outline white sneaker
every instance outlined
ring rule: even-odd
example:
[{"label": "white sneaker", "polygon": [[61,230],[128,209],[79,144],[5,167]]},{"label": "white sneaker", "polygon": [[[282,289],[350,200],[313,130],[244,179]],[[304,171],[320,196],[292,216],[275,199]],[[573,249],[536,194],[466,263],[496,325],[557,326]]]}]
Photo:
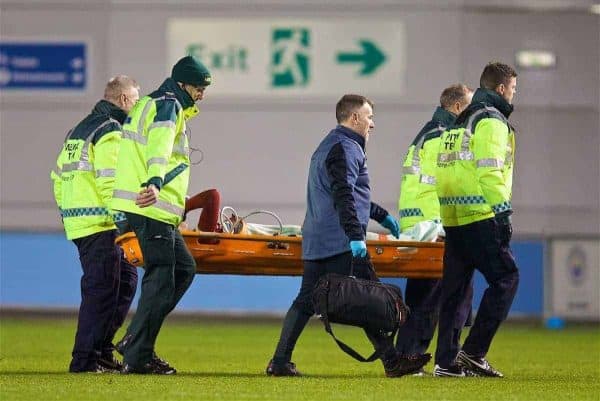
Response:
[{"label": "white sneaker", "polygon": [[461,350],[458,354],[456,360],[458,365],[466,369],[470,370],[480,376],[495,377],[501,378],[505,376],[502,373],[494,369],[485,358],[478,358],[471,356],[467,354]]}]

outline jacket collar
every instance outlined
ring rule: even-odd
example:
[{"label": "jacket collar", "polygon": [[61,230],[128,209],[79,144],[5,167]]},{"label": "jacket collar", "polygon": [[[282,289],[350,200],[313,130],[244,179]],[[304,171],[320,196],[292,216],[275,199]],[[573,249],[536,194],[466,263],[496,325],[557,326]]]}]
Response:
[{"label": "jacket collar", "polygon": [[116,105],[108,101],[104,100],[99,100],[101,101],[97,102],[93,109],[93,113],[97,113],[109,116],[117,121],[121,124],[123,124],[127,116],[127,113]]},{"label": "jacket collar", "polygon": [[450,127],[455,121],[457,116],[441,107],[438,106],[435,111],[432,118],[432,121],[440,124],[445,127]]},{"label": "jacket collar", "polygon": [[171,78],[167,78],[161,85],[159,88],[159,91],[172,93],[182,106],[184,110],[185,109],[194,106],[194,102],[190,95],[178,85],[178,83]]},{"label": "jacket collar", "polygon": [[482,88],[478,88],[473,96],[472,103],[484,103],[492,106],[498,110],[508,119],[514,108],[513,105],[509,104],[505,99],[496,92],[491,90]]},{"label": "jacket collar", "polygon": [[336,131],[342,134],[359,143],[364,152],[366,142],[364,137],[351,129],[342,125],[337,125],[336,127]]}]

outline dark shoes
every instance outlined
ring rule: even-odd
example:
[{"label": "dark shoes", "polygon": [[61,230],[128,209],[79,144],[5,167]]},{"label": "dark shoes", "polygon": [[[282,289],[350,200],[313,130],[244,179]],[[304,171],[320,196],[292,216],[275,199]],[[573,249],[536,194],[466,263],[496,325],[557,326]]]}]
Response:
[{"label": "dark shoes", "polygon": [[111,370],[116,371],[121,371],[123,367],[123,365],[120,361],[116,359],[112,353],[108,354],[104,354],[98,359],[97,363],[100,367]]},{"label": "dark shoes", "polygon": [[[405,356],[400,357],[395,365],[391,368],[386,370],[386,377],[399,377],[407,374],[419,372],[422,368],[431,358],[431,354],[419,354],[421,355]],[[296,365],[292,362],[288,362],[284,364],[276,364],[271,360],[266,369],[266,374],[269,376],[301,376],[301,373],[297,370]]]},{"label": "dark shoes", "polygon": [[266,374],[269,376],[301,376],[301,373],[296,369],[296,365],[292,362],[288,362],[282,365],[276,364],[271,360],[268,365],[266,369]]},{"label": "dark shoes", "polygon": [[115,349],[119,354],[124,355],[125,348],[127,347],[132,337],[131,333],[128,335],[124,336],[120,341],[115,344]]},{"label": "dark shoes", "polygon": [[140,367],[134,367],[126,363],[121,371],[122,374],[147,374],[168,375],[172,375],[176,374],[176,370],[171,367],[167,367],[159,365],[152,360]]},{"label": "dark shoes", "polygon": [[166,370],[171,370],[175,373],[176,373],[176,369],[172,366],[165,360],[161,358],[154,352],[153,351],[151,363],[153,363],[158,366],[161,367]]},{"label": "dark shoes", "polygon": [[421,354],[406,356],[400,356],[397,362],[393,366],[385,368],[385,374],[387,377],[394,378],[403,376],[409,374],[417,373],[429,362],[431,358],[431,354],[427,353],[425,354]]},{"label": "dark shoes", "polygon": [[[153,351],[151,361],[147,363],[141,368],[134,368],[126,363],[121,370],[122,373],[159,374],[165,374],[169,375],[177,373],[176,369],[165,360],[161,358]],[[115,345],[115,349],[119,354],[123,355],[127,346],[131,340],[132,336],[129,334],[124,337]]]},{"label": "dark shoes", "polygon": [[108,368],[103,366],[98,363],[93,367],[89,369],[83,370],[71,370],[68,372],[73,373],[94,373],[98,374],[109,373],[118,373],[121,371],[120,370]]},{"label": "dark shoes", "polygon": [[463,369],[467,369],[473,372],[479,376],[493,377],[497,377],[501,378],[505,376],[500,372],[494,369],[488,362],[485,358],[478,358],[471,356],[467,354],[463,351],[459,351],[456,360],[457,364],[463,368]]},{"label": "dark shoes", "polygon": [[433,373],[434,377],[468,377],[479,376],[468,369],[458,365],[453,365],[449,367],[444,368],[439,365],[435,365]]}]

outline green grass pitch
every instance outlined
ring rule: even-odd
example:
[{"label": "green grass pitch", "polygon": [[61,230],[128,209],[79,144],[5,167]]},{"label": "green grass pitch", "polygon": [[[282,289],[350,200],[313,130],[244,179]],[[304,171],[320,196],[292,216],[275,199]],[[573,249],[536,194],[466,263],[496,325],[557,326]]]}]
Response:
[{"label": "green grass pitch", "polygon": [[[299,340],[293,360],[306,377],[298,378],[273,378],[265,376],[264,369],[274,349],[280,330],[280,322],[267,322],[230,320],[169,319],[164,325],[157,342],[157,352],[179,369],[176,377],[105,374],[68,374],[67,370],[76,324],[74,319],[33,319],[14,317],[0,319],[0,397],[1,401],[16,400],[187,400],[460,400],[600,400],[600,332],[598,326],[578,326],[552,332],[534,324],[504,324],[497,335],[488,356],[493,365],[505,374],[505,379],[474,378],[450,379],[423,377],[384,378],[381,363],[361,364],[342,353],[317,321],[311,322]],[[336,326],[336,334],[365,354],[372,350],[359,329]],[[426,368],[430,372],[433,366],[431,362]]]}]

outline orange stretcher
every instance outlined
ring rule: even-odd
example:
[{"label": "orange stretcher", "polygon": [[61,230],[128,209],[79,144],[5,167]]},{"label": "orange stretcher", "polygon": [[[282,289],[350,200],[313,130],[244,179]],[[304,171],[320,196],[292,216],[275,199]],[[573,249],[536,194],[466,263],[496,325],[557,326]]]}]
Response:
[{"label": "orange stretcher", "polygon": [[[298,236],[218,233],[183,230],[181,232],[188,248],[194,257],[197,265],[197,273],[204,274],[265,275],[273,276],[300,276],[304,272],[301,257],[301,247],[302,237]],[[367,247],[379,277],[438,278],[442,276],[442,263],[444,246],[442,242],[394,241],[386,240],[367,240]],[[131,232],[118,237],[116,241],[122,248],[128,261],[138,267],[143,266],[143,257],[135,234]]]}]

